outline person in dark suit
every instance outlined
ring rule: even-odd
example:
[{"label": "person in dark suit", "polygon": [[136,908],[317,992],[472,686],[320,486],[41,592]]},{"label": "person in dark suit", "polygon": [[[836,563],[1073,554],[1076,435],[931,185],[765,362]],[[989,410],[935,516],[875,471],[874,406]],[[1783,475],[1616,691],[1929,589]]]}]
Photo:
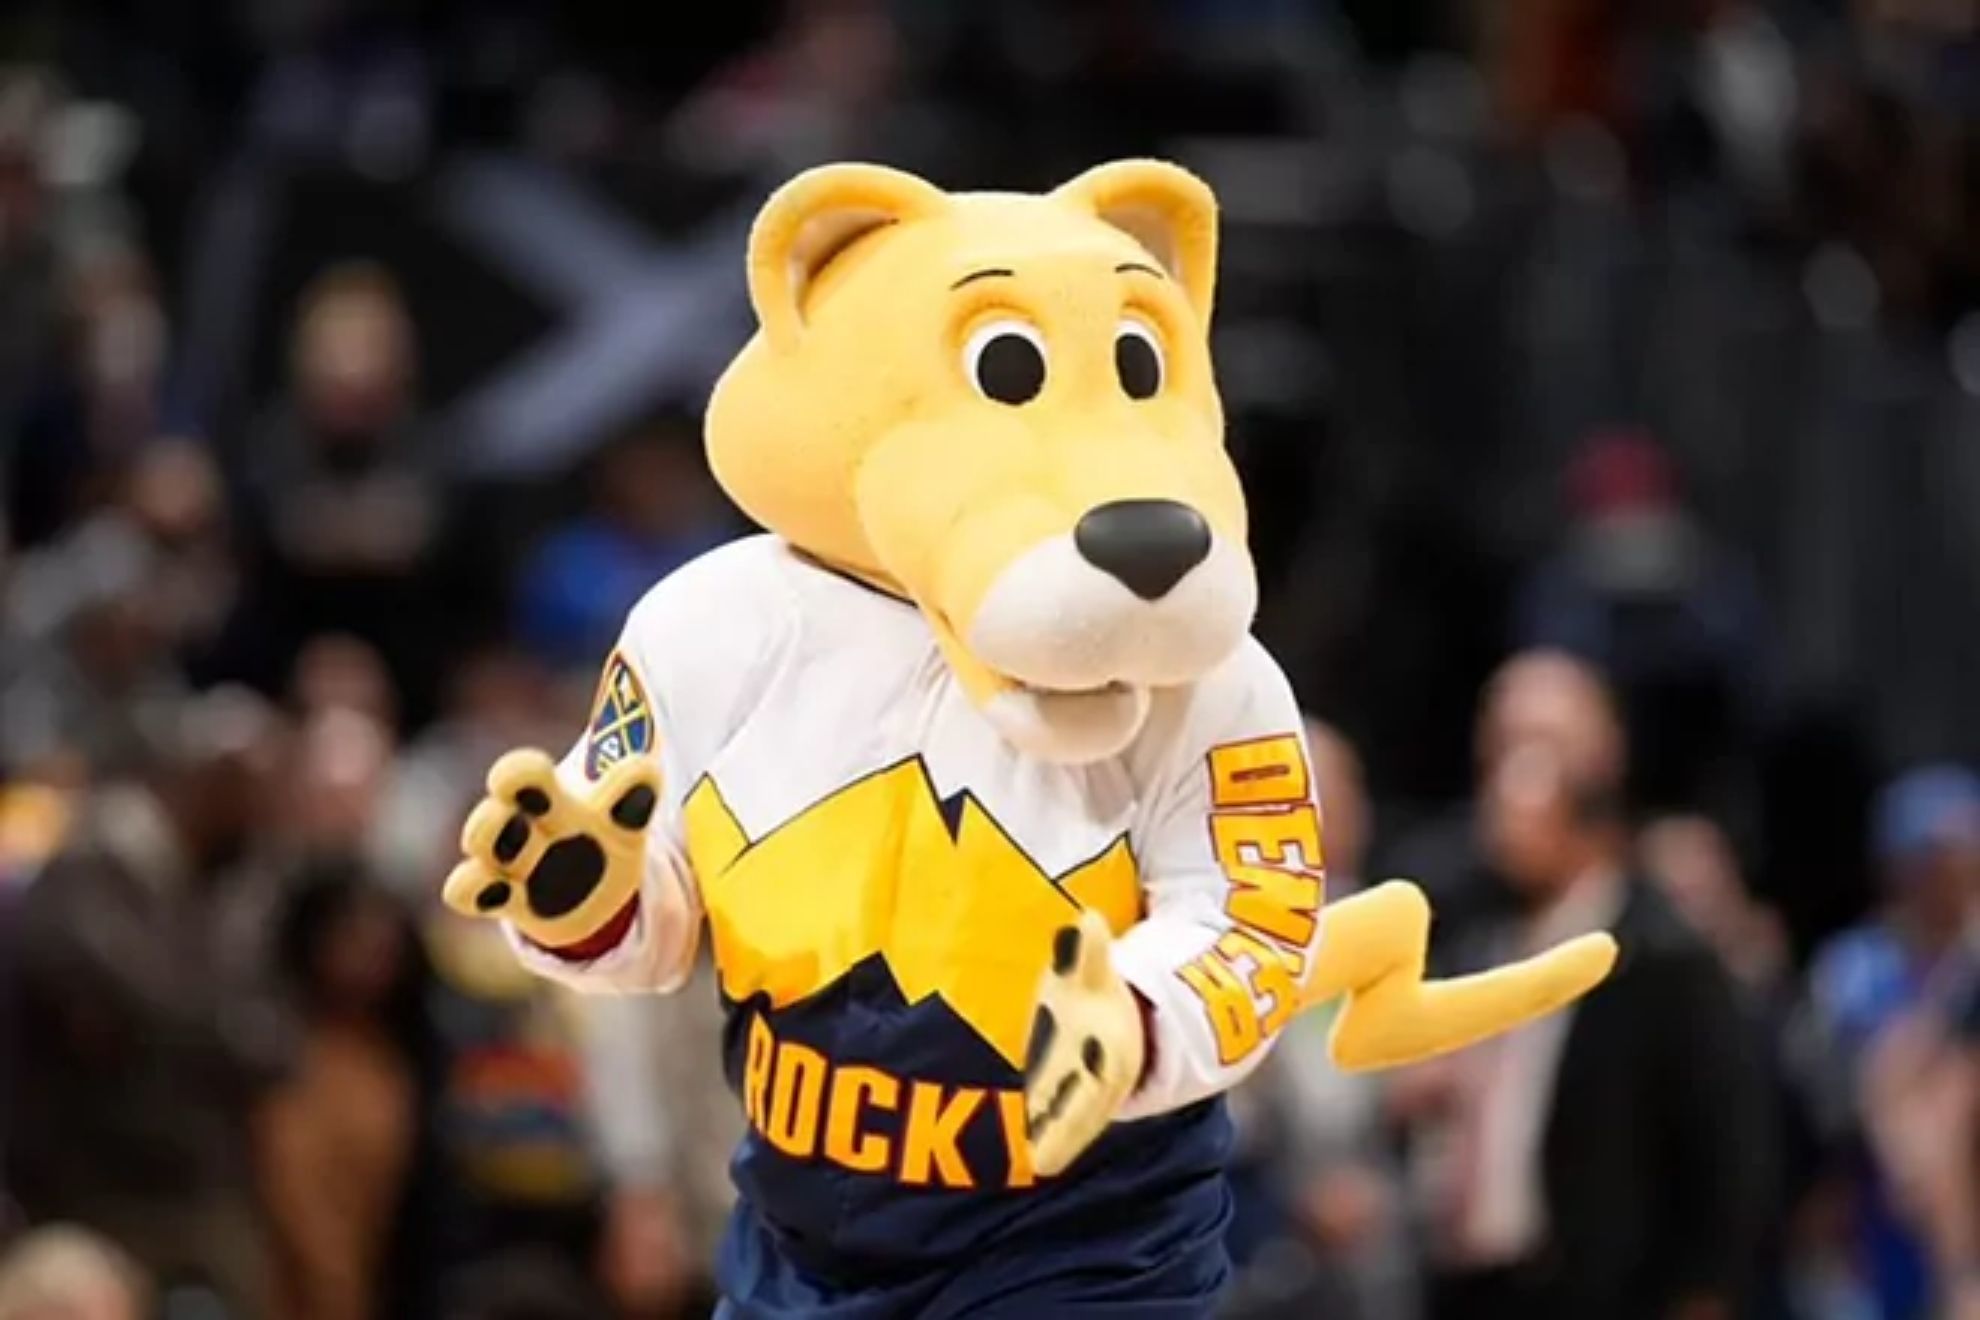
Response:
[{"label": "person in dark suit", "polygon": [[[1612,929],[1623,952],[1613,977],[1573,1008],[1440,1062],[1402,1081],[1399,1102],[1416,1119],[1420,1185],[1426,1191],[1433,1259],[1432,1317],[1640,1320],[1730,1320],[1740,1316],[1760,1250],[1771,1193],[1770,1114],[1762,1063],[1753,1056],[1733,988],[1718,959],[1653,886],[1632,874],[1620,777],[1576,773],[1576,764],[1623,765],[1623,756],[1577,760],[1555,739],[1537,733],[1505,751],[1479,800],[1480,843],[1505,890],[1503,910],[1478,924],[1449,952],[1460,968],[1531,950],[1591,929]],[[1586,734],[1621,747],[1622,733],[1605,688],[1591,671],[1564,656],[1528,656],[1526,681],[1552,683]]]}]

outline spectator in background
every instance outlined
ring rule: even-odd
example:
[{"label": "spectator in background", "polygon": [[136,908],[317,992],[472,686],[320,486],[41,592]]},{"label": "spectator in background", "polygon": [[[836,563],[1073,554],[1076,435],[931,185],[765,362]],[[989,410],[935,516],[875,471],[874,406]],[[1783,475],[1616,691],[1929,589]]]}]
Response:
[{"label": "spectator in background", "polygon": [[[1223,1314],[1231,1320],[1290,1320],[1319,1315],[1346,1320],[1410,1320],[1420,1312],[1403,1192],[1383,1113],[1380,1077],[1345,1073],[1333,1065],[1328,1048],[1335,1005],[1321,1005],[1293,1020],[1260,1070],[1230,1097],[1240,1139],[1231,1174],[1236,1208],[1230,1248],[1239,1274]],[[1309,719],[1305,734],[1322,807],[1327,902],[1344,899],[1363,885],[1362,858],[1371,820],[1359,758],[1351,744],[1329,725]]]},{"label": "spectator in background", "polygon": [[1749,892],[1730,839],[1712,819],[1697,815],[1672,815],[1652,821],[1638,835],[1637,850],[1647,877],[1659,885],[1666,899],[1715,950],[1742,995],[1750,999],[1761,1018],[1776,1019],[1793,988],[1787,933],[1777,914]]},{"label": "spectator in background", "polygon": [[1637,852],[1647,878],[1655,882],[1671,905],[1713,949],[1730,978],[1746,1015],[1751,1052],[1767,1078],[1781,1157],[1776,1163],[1776,1193],[1765,1214],[1765,1264],[1750,1311],[1757,1320],[1782,1320],[1793,1313],[1785,1287],[1790,1262],[1801,1248],[1793,1231],[1816,1184],[1809,1174],[1819,1159],[1819,1127],[1795,1081],[1793,1029],[1798,992],[1786,931],[1776,912],[1749,894],[1730,840],[1714,821],[1702,816],[1679,815],[1653,820],[1638,835]]},{"label": "spectator in background", "polygon": [[302,1028],[298,1069],[262,1104],[256,1127],[262,1182],[278,1250],[278,1314],[290,1320],[414,1320],[434,1310],[431,1270],[435,1242],[429,1218],[439,1209],[433,1185],[431,1103],[440,1068],[430,995],[415,929],[397,903],[348,860],[312,864],[285,906],[278,930],[279,965],[290,981]]},{"label": "spectator in background", "polygon": [[448,676],[441,713],[396,757],[373,835],[373,860],[380,877],[417,905],[438,904],[434,876],[445,874],[458,850],[458,823],[479,798],[488,767],[507,750],[520,746],[554,747],[585,720],[595,679],[591,674],[567,693],[559,691],[539,664],[517,650],[491,646],[464,654]]},{"label": "spectator in background", "polygon": [[1498,115],[1523,145],[1533,145],[1564,122],[1586,117],[1619,136],[1636,127],[1635,106],[1624,70],[1630,23],[1624,12],[1594,0],[1517,0],[1494,9],[1482,32],[1485,42],[1484,63],[1491,74]]},{"label": "spectator in background", "polygon": [[0,66],[0,501],[0,518],[14,547],[40,547],[90,510],[135,445],[149,438],[166,347],[166,320],[151,267],[121,193],[124,150],[104,105],[83,106],[71,98],[61,71],[33,65]]},{"label": "spectator in background", "polygon": [[[349,637],[325,636],[307,648],[290,687],[299,727],[287,809],[277,823],[286,850],[331,888],[297,915],[315,932],[291,930],[292,938],[329,941],[324,976],[354,970],[354,961],[376,961],[355,983],[317,984],[294,948],[283,958],[312,1012],[304,1022],[302,1073],[274,1101],[264,1130],[286,1246],[306,1253],[287,1260],[297,1317],[356,1314],[429,1320],[458,1280],[507,1253],[541,1251],[589,1274],[598,1234],[596,1168],[584,1122],[578,1059],[564,995],[520,970],[499,933],[439,909],[433,882],[473,794],[440,793],[402,801],[393,734],[382,721],[394,702],[376,654]],[[341,1150],[339,1192],[376,1208],[397,1186],[418,1197],[416,1209],[394,1200],[396,1231],[383,1239],[365,1216],[334,1222],[321,1194],[310,1200],[317,1166]],[[466,689],[488,684],[491,718],[506,700],[527,705],[539,689],[503,690],[498,678],[463,674]],[[433,855],[400,851],[389,833],[416,827]],[[397,911],[419,932],[417,949],[383,928]],[[349,1275],[360,1264],[392,1271],[386,1281]],[[497,740],[513,725],[491,719],[476,732]],[[493,753],[462,769],[478,784]],[[421,815],[418,821],[387,822],[390,809]],[[402,975],[383,977],[394,961]]]},{"label": "spectator in background", "polygon": [[[1493,867],[1511,886],[1518,913],[1474,927],[1450,960],[1457,971],[1518,957],[1587,930],[1611,928],[1626,953],[1610,979],[1568,1010],[1394,1080],[1397,1112],[1414,1122],[1434,1260],[1432,1315],[1469,1319],[1591,1316],[1699,1320],[1734,1316],[1753,1281],[1770,1193],[1771,1134],[1763,1080],[1752,1058],[1730,981],[1704,942],[1687,928],[1655,887],[1631,874],[1619,716],[1597,677],[1563,657],[1518,661],[1562,688],[1557,698],[1577,715],[1560,737],[1542,725],[1518,732],[1498,756],[1480,802],[1483,841]],[[1575,760],[1578,747],[1613,747],[1600,775]]]},{"label": "spectator in background", "polygon": [[149,762],[171,735],[169,730],[189,690],[173,658],[170,622],[153,606],[159,559],[153,546],[128,519],[112,515],[93,519],[24,560],[7,596],[6,626],[9,646],[0,683],[0,719],[7,731],[6,755],[17,772],[69,757],[79,757],[98,775],[130,774]]},{"label": "spectator in background", "polygon": [[1932,765],[1909,771],[1886,786],[1875,808],[1874,845],[1883,883],[1884,907],[1870,920],[1835,937],[1819,951],[1811,967],[1808,990],[1813,1019],[1828,1052],[1826,1075],[1817,1081],[1841,1101],[1832,1115],[1840,1172],[1848,1187],[1856,1259],[1862,1263],[1866,1283],[1883,1314],[1900,1318],[1925,1314],[1933,1301],[1927,1247],[1894,1204],[1889,1177],[1863,1133],[1854,1100],[1863,1087],[1865,1060],[1882,1035],[1961,968],[1960,950],[1973,928],[1976,897],[1980,895],[1980,778],[1958,765]]},{"label": "spectator in background", "polygon": [[288,697],[295,716],[303,721],[339,711],[355,714],[371,722],[381,731],[395,731],[398,726],[398,701],[389,671],[376,649],[360,639],[345,634],[323,633],[311,639],[300,651],[290,678]]},{"label": "spectator in background", "polygon": [[605,446],[590,464],[587,509],[574,520],[551,533],[521,570],[517,610],[519,637],[534,657],[557,672],[595,671],[618,636],[628,611],[651,587],[675,569],[728,537],[725,509],[708,473],[696,421],[689,413],[670,414]]},{"label": "spectator in background", "polygon": [[[435,863],[431,854],[413,861],[395,854],[390,838],[403,757],[396,731],[398,701],[382,659],[370,645],[349,636],[328,633],[311,641],[299,656],[289,686],[289,704],[300,733],[293,789],[280,827],[292,852],[361,865],[379,884],[398,895],[415,913],[433,898],[431,880]],[[452,839],[464,810],[457,801],[415,803],[410,809],[427,813],[413,827]]]},{"label": "spectator in background", "polygon": [[0,795],[0,865],[43,859],[89,776],[118,776],[143,765],[157,752],[190,689],[185,679],[215,653],[234,613],[235,587],[225,534],[219,477],[207,449],[193,441],[167,440],[144,446],[115,485],[117,500],[26,557],[9,584],[0,629],[0,726],[6,730],[5,761],[11,779]]},{"label": "spectator in background", "polygon": [[450,594],[441,556],[447,528],[446,498],[415,409],[416,344],[396,283],[382,270],[363,264],[330,269],[305,291],[294,334],[290,392],[254,437],[248,457],[255,551],[253,607],[267,633],[267,653],[248,662],[256,680],[272,688],[311,633],[346,632],[377,648],[414,715],[424,715],[439,670],[442,646],[472,623],[471,600]]},{"label": "spectator in background", "polygon": [[1619,695],[1632,747],[1631,783],[1638,804],[1653,810],[1708,805],[1745,810],[1751,769],[1742,761],[1757,725],[1760,684],[1766,671],[1763,617],[1757,587],[1748,570],[1710,537],[1684,505],[1674,464],[1658,440],[1641,430],[1626,428],[1595,434],[1569,468],[1570,505],[1566,544],[1531,576],[1518,599],[1512,640],[1517,647],[1560,649],[1579,656],[1607,675]]},{"label": "spectator in background", "polygon": [[[0,442],[9,446],[9,459],[16,460],[14,426],[55,351],[60,305],[57,250],[48,221],[49,193],[42,169],[42,146],[60,99],[56,82],[44,69],[14,66],[0,69],[0,424]],[[11,460],[9,493],[27,485]],[[18,525],[21,509],[10,501],[9,521]]]},{"label": "spectator in background", "polygon": [[271,711],[246,693],[219,690],[187,705],[170,751],[145,780],[98,788],[66,849],[29,883],[9,922],[11,1060],[4,1145],[7,1186],[31,1223],[75,1222],[106,1234],[135,1256],[163,1286],[209,1290],[224,1316],[241,1320],[266,1314],[269,1264],[259,1221],[247,1131],[252,1106],[286,1061],[286,1025],[264,979],[270,868],[256,847],[282,762],[280,725]]},{"label": "spectator in background", "polygon": [[1892,1191],[1892,1205],[1922,1241],[1932,1266],[1933,1284],[1925,1307],[1916,1312],[1956,1320],[1980,1318],[1980,1279],[1973,1264],[1980,1258],[1980,1043],[1980,952],[1969,944],[1960,957],[1961,968],[1925,1003],[1889,1027],[1867,1051],[1862,1089],[1866,1135]]},{"label": "spectator in background", "polygon": [[116,1244],[93,1233],[70,1226],[55,1225],[32,1232],[0,1256],[0,1320],[150,1320],[156,1300],[153,1288],[139,1265]]},{"label": "spectator in background", "polygon": [[176,660],[196,682],[224,674],[239,628],[252,624],[238,613],[241,591],[223,478],[210,447],[195,439],[166,436],[144,446],[133,459],[123,483],[122,512],[153,551],[154,565],[146,591],[147,604]]},{"label": "spectator in background", "polygon": [[0,912],[4,912],[16,887],[23,886],[61,849],[76,814],[77,785],[35,777],[0,777]]},{"label": "spectator in background", "polygon": [[158,722],[185,695],[189,674],[209,675],[224,656],[229,628],[241,623],[220,475],[209,451],[195,440],[165,439],[145,445],[104,486],[105,503],[24,557],[6,596],[5,715],[11,756],[17,766],[43,755],[78,752],[102,771],[120,772],[146,756]]},{"label": "spectator in background", "polygon": [[115,496],[114,483],[154,434],[167,349],[167,328],[149,261],[139,248],[119,242],[86,248],[69,256],[59,274],[61,353],[38,377],[38,390],[25,400],[13,443],[19,446],[8,513],[20,544],[43,544]]},{"label": "spectator in background", "polygon": [[682,102],[666,126],[667,147],[675,158],[707,168],[782,174],[835,158],[898,158],[898,148],[914,140],[902,128],[915,120],[896,95],[904,62],[899,26],[882,0],[782,0],[774,29],[762,44],[716,70]]},{"label": "spectator in background", "polygon": [[368,856],[379,808],[391,768],[394,746],[390,733],[371,716],[351,708],[331,707],[309,717],[299,730],[287,806],[280,823],[287,849],[304,858],[355,861]]},{"label": "spectator in background", "polygon": [[1620,782],[1624,771],[1624,743],[1621,728],[1601,715],[1609,703],[1600,679],[1590,666],[1564,653],[1536,649],[1509,657],[1490,678],[1480,699],[1473,739],[1476,797],[1418,826],[1390,845],[1375,866],[1380,873],[1410,877],[1425,887],[1440,917],[1432,938],[1439,947],[1461,936],[1472,922],[1488,919],[1505,908],[1515,895],[1506,878],[1497,874],[1485,836],[1487,821],[1480,804],[1512,751],[1538,740],[1557,749],[1577,779],[1589,782]]},{"label": "spectator in background", "polygon": [[[508,1256],[537,1254],[558,1260],[589,1282],[601,1247],[601,1171],[585,1108],[585,1083],[575,1007],[568,994],[520,970],[502,931],[437,910],[425,925],[426,946],[438,980],[436,1017],[447,1067],[440,1084],[440,1154],[450,1195],[440,1259],[449,1292]],[[603,1314],[604,1302],[591,1298],[589,1314]]]},{"label": "spectator in background", "polygon": [[720,1069],[706,1066],[704,1052],[722,1031],[719,985],[705,942],[688,983],[668,996],[603,997],[583,1001],[587,1103],[604,1161],[609,1197],[600,1269],[608,1290],[626,1315],[646,1320],[706,1315],[715,1302],[712,1266],[734,1199],[727,1163],[745,1133],[741,1108]]}]

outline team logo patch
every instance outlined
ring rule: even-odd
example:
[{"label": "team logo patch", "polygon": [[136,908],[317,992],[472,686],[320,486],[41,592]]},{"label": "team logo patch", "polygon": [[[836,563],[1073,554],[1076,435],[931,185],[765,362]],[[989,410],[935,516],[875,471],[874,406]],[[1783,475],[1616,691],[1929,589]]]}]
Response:
[{"label": "team logo patch", "polygon": [[654,723],[648,698],[636,673],[624,657],[615,651],[608,661],[589,726],[585,764],[587,777],[595,780],[628,756],[645,754],[653,749]]}]

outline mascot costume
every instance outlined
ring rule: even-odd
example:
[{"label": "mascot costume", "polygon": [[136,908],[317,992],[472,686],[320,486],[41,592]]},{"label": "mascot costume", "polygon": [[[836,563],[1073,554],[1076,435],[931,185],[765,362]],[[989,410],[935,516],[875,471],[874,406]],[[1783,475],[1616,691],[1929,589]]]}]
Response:
[{"label": "mascot costume", "polygon": [[1173,165],[1129,160],[1099,167],[1047,194],[950,193],[893,169],[847,163],[803,173],[769,199],[748,242],[748,290],[761,327],[718,383],[705,424],[714,475],[766,533],[714,550],[657,584],[632,611],[605,668],[589,727],[562,762],[522,749],[496,762],[444,894],[458,911],[501,920],[529,968],[583,990],[660,993],[685,981],[705,927],[728,1014],[722,1057],[750,1127],[732,1166],[740,1200],[717,1266],[725,1314],[740,1316],[1204,1316],[1224,1279],[1226,1092],[1261,1060],[1278,1030],[1306,1004],[1344,996],[1331,1048],[1343,1068],[1384,1068],[1461,1046],[1562,1006],[1603,979],[1615,945],[1598,933],[1470,979],[1423,980],[1429,909],[1415,886],[1395,881],[1323,911],[1320,821],[1294,697],[1276,663],[1248,636],[1257,590],[1207,346],[1216,262],[1216,202],[1203,182]]}]

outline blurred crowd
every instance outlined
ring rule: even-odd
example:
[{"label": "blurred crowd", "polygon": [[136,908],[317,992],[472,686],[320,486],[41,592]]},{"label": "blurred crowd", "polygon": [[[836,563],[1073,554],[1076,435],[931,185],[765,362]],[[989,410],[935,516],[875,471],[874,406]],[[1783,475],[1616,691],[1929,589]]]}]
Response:
[{"label": "blurred crowd", "polygon": [[669,999],[574,1001],[520,974],[498,938],[437,908],[460,818],[501,750],[567,745],[626,607],[670,568],[745,529],[704,473],[696,427],[702,389],[745,331],[736,218],[788,171],[826,157],[878,156],[956,185],[1045,186],[1104,156],[1159,151],[1204,171],[1227,208],[1217,347],[1265,585],[1260,627],[1308,706],[1333,893],[1396,874],[1421,881],[1440,911],[1435,958],[1451,975],[1602,926],[1627,950],[1614,981],[1571,1012],[1429,1067],[1351,1078],[1327,1064],[1325,1012],[1308,1014],[1239,1093],[1231,1316],[1803,1318],[1979,1316],[1980,781],[1961,762],[1980,760],[1980,542],[1971,537],[1980,415],[1980,13],[1921,0],[1177,0],[732,3],[688,38],[665,6],[340,0],[222,5],[48,0],[0,14],[0,1320],[479,1320],[704,1314],[738,1116],[711,1061],[718,999],[706,976]]}]

